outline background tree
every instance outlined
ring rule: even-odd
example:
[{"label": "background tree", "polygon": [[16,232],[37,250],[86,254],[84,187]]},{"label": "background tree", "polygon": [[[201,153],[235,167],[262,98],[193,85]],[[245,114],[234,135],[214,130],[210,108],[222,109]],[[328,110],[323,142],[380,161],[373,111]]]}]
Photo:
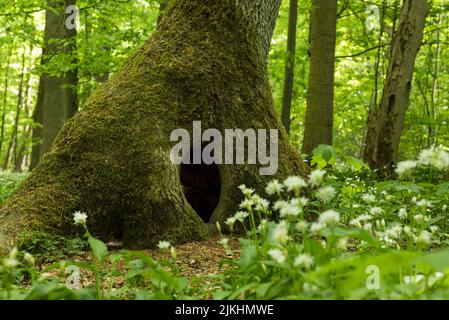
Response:
[{"label": "background tree", "polygon": [[287,46],[287,55],[285,65],[285,69],[284,88],[282,104],[282,112],[281,116],[282,122],[288,134],[290,133],[290,125],[291,109],[293,92],[294,70],[295,61],[296,43],[296,30],[297,22],[298,0],[290,0]]},{"label": "background tree", "polygon": [[386,168],[390,170],[397,161],[399,145],[402,132],[404,119],[408,106],[412,83],[415,60],[421,45],[427,12],[427,0],[415,0],[417,1],[405,0],[403,6],[397,33],[393,46],[392,56],[381,102],[379,108],[371,111],[368,124],[366,141],[364,152],[364,160],[373,168],[382,169]]},{"label": "background tree", "polygon": [[336,34],[337,12],[337,0],[314,0],[312,8],[309,39],[310,43],[310,64],[308,88],[307,110],[306,115],[302,152],[309,155],[318,145],[323,144],[333,145],[333,122],[334,88],[334,70]]}]

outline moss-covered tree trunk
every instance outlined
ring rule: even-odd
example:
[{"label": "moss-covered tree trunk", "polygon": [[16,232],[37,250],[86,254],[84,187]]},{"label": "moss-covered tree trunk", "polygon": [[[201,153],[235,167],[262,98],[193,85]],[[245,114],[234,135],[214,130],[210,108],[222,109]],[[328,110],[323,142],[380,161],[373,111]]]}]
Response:
[{"label": "moss-covered tree trunk", "polygon": [[0,242],[5,250],[18,232],[37,229],[71,235],[80,230],[72,224],[72,213],[77,210],[88,212],[88,225],[92,232],[104,239],[120,237],[127,248],[150,247],[162,239],[179,242],[205,238],[208,234],[207,221],[211,225],[234,214],[242,197],[237,187],[243,183],[263,188],[268,179],[282,178],[289,174],[303,174],[305,169],[298,153],[289,143],[284,129],[279,130],[279,168],[275,176],[259,176],[259,165],[177,166],[170,161],[170,153],[174,143],[169,141],[171,132],[179,127],[191,130],[193,121],[201,120],[203,129],[216,128],[222,132],[226,129],[269,129],[282,128],[275,114],[267,73],[268,49],[281,0],[175,0],[170,2],[156,33],[135,53],[131,56],[121,71],[97,90],[84,106],[83,110],[70,119],[59,134],[50,152],[46,154],[27,180],[0,209]]},{"label": "moss-covered tree trunk", "polygon": [[378,169],[387,174],[391,172],[397,162],[399,146],[405,117],[408,107],[413,77],[415,61],[421,45],[426,18],[428,11],[427,0],[406,0],[403,5],[398,30],[394,41],[392,55],[380,106],[369,113],[363,156],[364,161],[369,164],[372,169]]}]

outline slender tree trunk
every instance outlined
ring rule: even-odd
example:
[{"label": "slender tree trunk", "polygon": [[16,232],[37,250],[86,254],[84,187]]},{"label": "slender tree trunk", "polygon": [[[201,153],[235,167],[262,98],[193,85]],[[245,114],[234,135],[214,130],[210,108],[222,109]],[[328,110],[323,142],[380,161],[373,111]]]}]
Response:
[{"label": "slender tree trunk", "polygon": [[333,142],[333,115],[335,55],[337,12],[338,9],[337,0],[314,0],[310,25],[310,60],[309,87],[302,152],[309,155],[318,145],[323,144],[331,145]]},{"label": "slender tree trunk", "polygon": [[370,119],[368,129],[373,128],[368,132],[364,152],[364,161],[369,164],[372,169],[379,169],[391,172],[397,160],[400,139],[402,132],[404,119],[409,102],[409,98],[412,85],[414,66],[417,54],[420,48],[428,9],[426,0],[405,0],[402,9],[398,29],[393,48],[393,51],[385,86],[379,108],[370,112]]},{"label": "slender tree trunk", "polygon": [[[28,142],[31,132],[31,126],[27,123],[22,126],[22,133],[21,138],[19,142],[15,142],[18,147],[20,141],[20,143],[20,147],[18,151],[14,150],[14,164],[16,172],[21,172],[23,168],[24,161],[27,151],[29,143]],[[29,99],[31,74],[32,62],[31,58],[30,64],[27,68],[27,72],[25,82],[25,86],[23,102],[24,113],[24,117],[28,119],[29,117]],[[33,45],[30,45],[28,57],[32,57]]]},{"label": "slender tree trunk", "polygon": [[8,167],[10,160],[11,154],[12,152],[13,159],[16,150],[17,142],[18,129],[21,110],[22,105],[23,101],[23,91],[25,67],[25,51],[26,53],[25,47],[23,47],[21,61],[21,72],[19,76],[19,82],[17,98],[17,102],[15,114],[15,118],[11,135],[10,139],[3,164],[3,168],[5,171]]},{"label": "slender tree trunk", "polygon": [[9,73],[10,67],[9,67],[12,54],[12,45],[10,45],[9,48],[7,61],[5,69],[5,74],[4,87],[3,98],[2,115],[1,120],[0,141],[0,159],[1,157],[2,149],[4,141],[5,133],[6,108],[7,104],[8,89],[9,83]]},{"label": "slender tree trunk", "polygon": [[[434,55],[434,65],[432,85],[431,96],[431,106],[430,115],[431,123],[429,126],[429,145],[437,144],[437,127],[435,122],[436,120],[436,110],[438,106],[438,82],[440,65],[441,43],[441,28],[437,32],[436,45]],[[442,25],[442,18],[443,16],[441,12],[438,16],[438,26]]]},{"label": "slender tree trunk", "polygon": [[[78,85],[77,58],[76,55],[77,46],[76,42],[77,32],[76,28],[64,28],[65,32],[66,32],[65,37],[69,43],[65,50],[67,52],[73,56],[72,60],[71,62],[73,66],[65,75],[65,88],[65,105],[66,111],[65,120],[66,120],[74,116],[78,110],[78,93],[77,95]],[[67,6],[76,5],[76,0],[66,0]]]},{"label": "slender tree trunk", "polygon": [[[165,16],[158,29],[142,48],[132,55],[118,74],[96,90],[79,113],[69,120],[58,136],[50,152],[46,154],[28,178],[0,209],[0,243],[5,251],[7,245],[20,231],[36,229],[63,234],[72,234],[80,230],[73,223],[72,212],[79,210],[87,212],[89,228],[103,239],[121,237],[126,248],[139,248],[153,246],[161,239],[179,242],[206,238],[208,228],[234,214],[243,198],[238,186],[243,183],[256,187],[260,193],[272,178],[282,179],[291,174],[305,175],[307,170],[299,154],[289,142],[275,111],[268,76],[268,50],[281,0],[175,0],[169,2]],[[279,140],[272,136],[272,141],[278,148],[278,169],[274,175],[260,175],[261,164],[176,165],[170,160],[173,144],[169,139],[174,129],[184,128],[193,136],[192,121],[201,120],[202,129],[214,128],[224,133],[226,129],[260,129],[279,129]],[[206,198],[212,205],[205,210],[195,201],[199,198]],[[235,147],[225,151],[226,155],[235,154]],[[192,189],[194,194],[186,195]]]},{"label": "slender tree trunk", "polygon": [[34,124],[32,129],[31,138],[31,157],[29,169],[31,171],[36,167],[39,162],[41,154],[42,136],[43,138],[42,129],[43,117],[42,102],[43,104],[44,90],[43,79],[41,75],[38,87],[38,93],[37,98],[36,105],[33,112],[32,117]]},{"label": "slender tree trunk", "polygon": [[296,48],[296,32],[297,20],[298,0],[290,0],[289,17],[288,29],[287,50],[287,55],[285,67],[284,89],[283,93],[282,108],[282,115],[281,113],[282,122],[288,134],[290,133],[291,110],[293,91],[294,75],[294,71]]}]

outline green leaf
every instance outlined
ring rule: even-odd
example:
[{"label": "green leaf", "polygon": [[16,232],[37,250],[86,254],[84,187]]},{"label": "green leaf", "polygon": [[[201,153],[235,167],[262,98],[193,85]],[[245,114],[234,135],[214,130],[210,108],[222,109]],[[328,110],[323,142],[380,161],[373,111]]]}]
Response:
[{"label": "green leaf", "polygon": [[91,236],[88,236],[88,242],[94,256],[101,262],[103,262],[106,257],[108,253],[108,251],[107,247],[102,241],[95,238]]}]

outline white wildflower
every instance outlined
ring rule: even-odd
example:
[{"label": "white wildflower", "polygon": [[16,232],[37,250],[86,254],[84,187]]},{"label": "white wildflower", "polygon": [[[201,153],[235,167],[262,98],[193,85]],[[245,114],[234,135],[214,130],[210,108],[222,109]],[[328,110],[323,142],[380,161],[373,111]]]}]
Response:
[{"label": "white wildflower", "polygon": [[433,206],[431,202],[424,199],[421,200],[416,202],[416,205],[424,209],[429,208],[431,208]]},{"label": "white wildflower", "polygon": [[310,231],[313,233],[318,233],[322,231],[325,227],[326,226],[321,223],[318,222],[312,223],[310,227]]},{"label": "white wildflower", "polygon": [[277,200],[279,201],[276,201],[273,208],[275,209],[273,210],[280,210],[286,206],[290,205],[289,204],[287,201],[281,200]]},{"label": "white wildflower", "polygon": [[309,184],[313,187],[317,187],[321,184],[326,173],[326,171],[320,170],[315,170],[311,172],[309,176]]},{"label": "white wildflower", "polygon": [[337,212],[333,210],[329,210],[320,214],[319,219],[319,223],[324,225],[327,226],[333,226],[339,222],[340,218],[340,214]]},{"label": "white wildflower", "polygon": [[407,212],[408,211],[404,208],[401,208],[398,213],[399,218],[403,220],[406,220],[408,215]]},{"label": "white wildflower", "polygon": [[6,258],[4,259],[3,260],[3,264],[6,269],[14,269],[19,263],[19,261],[17,259],[13,258]]},{"label": "white wildflower", "polygon": [[294,217],[299,215],[301,213],[301,209],[296,205],[289,204],[285,206],[280,210],[280,215],[281,217],[290,216]]},{"label": "white wildflower", "polygon": [[396,167],[395,171],[400,177],[407,173],[413,169],[418,165],[418,162],[410,160],[406,160],[408,161],[402,161],[397,164],[397,169]]},{"label": "white wildflower", "polygon": [[238,187],[242,192],[245,196],[247,198],[251,197],[251,196],[255,191],[255,190],[251,188],[248,188],[243,184]]},{"label": "white wildflower", "polygon": [[287,257],[286,256],[284,252],[278,249],[272,249],[268,251],[268,253],[272,259],[276,261],[276,262],[280,264],[284,263]]},{"label": "white wildflower", "polygon": [[309,224],[305,221],[301,220],[302,221],[298,222],[297,227],[298,230],[303,233],[307,231],[308,225]]},{"label": "white wildflower", "polygon": [[439,228],[438,226],[430,226],[430,228],[429,228],[432,234],[434,234],[434,233],[438,232]]},{"label": "white wildflower", "polygon": [[171,246],[170,242],[168,241],[161,241],[158,243],[158,247],[159,249],[164,251],[165,250],[169,249]]},{"label": "white wildflower", "polygon": [[367,203],[372,203],[376,201],[376,199],[375,195],[368,193],[367,194],[363,194],[362,196],[362,200]]},{"label": "white wildflower", "polygon": [[416,241],[419,244],[427,245],[430,244],[431,240],[431,235],[430,233],[426,231],[422,231],[417,238]]},{"label": "white wildflower", "polygon": [[254,205],[254,201],[251,199],[246,198],[245,201],[244,199],[240,205],[240,208],[245,209],[249,211],[252,210],[252,206]]},{"label": "white wildflower", "polygon": [[307,184],[303,178],[296,176],[291,176],[284,180],[284,184],[286,187],[288,192],[289,191],[299,192],[301,188],[303,188],[307,187]]},{"label": "white wildflower", "polygon": [[294,266],[296,267],[300,267],[305,269],[309,269],[313,266],[314,262],[314,258],[311,256],[307,254],[302,254],[298,256],[297,256],[294,261]]},{"label": "white wildflower", "polygon": [[336,190],[331,186],[325,186],[327,187],[323,187],[318,190],[316,195],[319,200],[324,203],[327,203],[331,201],[336,195]]},{"label": "white wildflower", "polygon": [[371,208],[370,209],[370,214],[374,216],[377,216],[382,215],[383,211],[383,209],[379,207],[373,207]]},{"label": "white wildflower", "polygon": [[420,224],[421,223],[424,221],[424,216],[421,214],[416,214],[418,215],[414,215],[414,221]]},{"label": "white wildflower", "polygon": [[225,225],[226,224],[232,229],[234,225],[237,220],[235,217],[230,217],[225,221]]},{"label": "white wildflower", "polygon": [[35,259],[30,253],[26,252],[24,255],[24,259],[29,265],[34,266],[35,264]]},{"label": "white wildflower", "polygon": [[85,213],[79,212],[81,211],[76,211],[73,215],[74,222],[77,226],[77,224],[86,225],[87,219],[87,214]]},{"label": "white wildflower", "polygon": [[348,240],[347,238],[340,238],[337,243],[337,248],[342,251],[346,251],[347,250],[347,246]]},{"label": "white wildflower", "polygon": [[271,180],[273,181],[269,182],[265,190],[268,195],[280,194],[282,191],[283,187],[281,183],[280,184],[278,180]]},{"label": "white wildflower", "polygon": [[305,197],[301,197],[300,199],[299,197],[299,203],[303,206],[301,207],[305,207],[308,203],[309,201],[310,200]]},{"label": "white wildflower", "polygon": [[280,223],[274,228],[272,236],[272,240],[276,243],[281,244],[285,244],[288,240],[289,236],[288,235],[288,231],[286,225],[282,223]]},{"label": "white wildflower", "polygon": [[361,228],[361,224],[359,220],[357,219],[352,219],[349,223],[350,225],[355,227],[356,228]]},{"label": "white wildflower", "polygon": [[249,215],[249,213],[247,212],[242,211],[238,211],[234,216],[234,217],[237,221],[244,222],[244,221]]},{"label": "white wildflower", "polygon": [[426,278],[424,277],[426,276],[419,274],[415,275],[409,276],[404,276],[403,279],[404,283],[407,284],[417,284]]}]

